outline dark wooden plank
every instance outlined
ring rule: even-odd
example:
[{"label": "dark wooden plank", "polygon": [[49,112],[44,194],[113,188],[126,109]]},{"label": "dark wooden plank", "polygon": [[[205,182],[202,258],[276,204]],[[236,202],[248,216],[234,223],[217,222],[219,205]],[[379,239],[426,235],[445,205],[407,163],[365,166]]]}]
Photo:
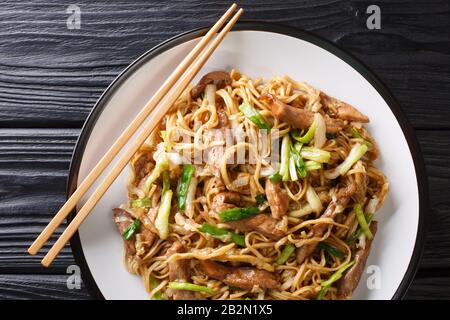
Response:
[{"label": "dark wooden plank", "polygon": [[68,277],[71,275],[41,275],[19,274],[15,275],[0,275],[0,300],[9,299],[67,299],[91,299],[82,282],[81,283],[81,289],[69,289],[67,285]]},{"label": "dark wooden plank", "polygon": [[[80,127],[94,103],[106,87],[123,68],[142,53],[160,42],[187,30],[211,24],[229,3],[218,1],[182,1],[110,2],[99,0],[77,2],[81,9],[81,30],[69,30],[66,26],[67,16],[64,5],[43,1],[21,2],[19,7],[15,1],[7,0],[2,2],[0,17],[2,26],[0,48],[0,126],[15,127]],[[377,1],[382,13],[382,30],[372,31],[366,28],[366,9],[373,1],[344,1],[314,0],[302,1],[290,0],[274,3],[258,1],[239,1],[246,9],[244,19],[271,21],[309,30],[330,40],[354,54],[375,71],[399,99],[414,126],[418,128],[450,128],[450,116],[448,106],[450,95],[450,17],[449,2],[442,0],[435,0],[424,3],[413,1]]]},{"label": "dark wooden plank", "polygon": [[446,300],[450,299],[450,278],[448,275],[444,277],[433,276],[435,277],[423,278],[415,279],[412,284],[407,293],[404,299],[427,300]]},{"label": "dark wooden plank", "polygon": [[[26,253],[26,249],[34,238],[41,230],[65,200],[65,185],[71,153],[79,131],[75,129],[0,129],[0,196],[2,200],[0,204],[0,272],[49,272],[38,265],[42,255],[31,257]],[[450,131],[432,131],[418,130],[417,134],[423,149],[430,181],[431,211],[432,220],[426,242],[426,250],[421,264],[423,268],[450,267],[450,235],[448,231],[450,227],[450,199],[445,196],[450,188]],[[70,250],[67,246],[56,261],[54,268],[59,272],[65,272],[65,268],[74,262],[71,256]]]},{"label": "dark wooden plank", "polygon": [[416,132],[424,155],[429,182],[431,213],[431,219],[426,238],[424,255],[421,263],[421,267],[430,269],[435,267],[448,268],[450,259],[450,235],[448,231],[450,227],[450,201],[448,194],[450,187],[450,132],[446,131],[425,131],[421,130]]},{"label": "dark wooden plank", "polygon": [[[49,129],[0,129],[0,261],[0,272],[19,272],[19,268],[27,269],[29,273],[34,271],[43,272],[65,272],[66,266],[74,263],[70,248],[66,246],[50,269],[45,269],[40,266],[40,261],[44,255],[41,253],[35,256],[29,256],[26,251],[32,241],[48,222],[65,200],[66,181],[72,152],[79,133],[78,129],[53,130]],[[59,228],[53,239],[61,233],[62,228]],[[50,245],[44,246],[44,252],[48,250]]]}]

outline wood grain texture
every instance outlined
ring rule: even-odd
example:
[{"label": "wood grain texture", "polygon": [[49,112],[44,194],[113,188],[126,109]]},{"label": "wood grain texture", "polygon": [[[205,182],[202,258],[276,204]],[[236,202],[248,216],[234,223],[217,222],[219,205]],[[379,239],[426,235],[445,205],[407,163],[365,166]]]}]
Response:
[{"label": "wood grain texture", "polygon": [[[162,41],[192,28],[207,26],[215,21],[228,5],[228,1],[139,1],[111,2],[98,0],[77,2],[81,10],[81,29],[69,30],[66,26],[65,6],[44,1],[22,2],[19,7],[15,1],[5,0],[2,5],[1,17],[0,66],[0,125],[11,127],[80,127],[95,102],[109,83],[117,76],[122,69],[141,54]],[[281,23],[311,31],[332,41],[355,55],[370,67],[388,85],[400,102],[415,128],[450,128],[450,116],[448,106],[448,93],[450,89],[450,7],[447,1],[427,1],[427,5],[413,1],[378,1],[382,14],[382,30],[370,31],[366,26],[366,8],[372,1],[339,1],[319,0],[274,2],[258,0],[239,2],[246,10],[243,20],[260,20]]]},{"label": "wood grain texture", "polygon": [[[65,271],[65,266],[75,263],[70,250],[67,246],[50,269],[46,270],[40,267],[40,261],[43,257],[42,253],[35,256],[29,256],[26,250],[36,236],[44,227],[60,206],[64,203],[67,177],[72,152],[79,133],[78,129],[53,130],[49,129],[0,129],[0,268],[0,272],[14,272],[18,267],[42,270],[42,272]],[[54,241],[63,229],[59,228],[57,233],[52,237]],[[43,250],[47,251],[50,247],[48,243]]]},{"label": "wood grain texture", "polygon": [[19,274],[15,275],[0,275],[0,300],[7,299],[13,299],[17,300],[22,299],[89,299],[91,298],[82,284],[81,289],[68,289],[67,282],[69,275],[36,275]]},{"label": "wood grain texture", "polygon": [[437,276],[426,278],[416,279],[414,280],[405,297],[405,299],[424,300],[450,300],[450,278],[448,275],[441,277]]}]

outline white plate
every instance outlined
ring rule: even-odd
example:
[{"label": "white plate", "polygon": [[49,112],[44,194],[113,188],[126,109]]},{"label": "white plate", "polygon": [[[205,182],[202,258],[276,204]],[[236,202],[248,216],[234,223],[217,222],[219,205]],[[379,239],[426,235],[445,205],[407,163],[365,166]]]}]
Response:
[{"label": "white plate", "polygon": [[[250,77],[281,75],[287,74],[298,80],[304,80],[329,94],[352,104],[368,116],[371,121],[367,127],[378,143],[381,151],[381,157],[377,165],[386,175],[390,184],[390,191],[387,200],[377,215],[380,224],[367,265],[372,274],[365,273],[354,295],[353,299],[382,299],[401,298],[408,287],[416,270],[423,242],[427,191],[422,158],[411,130],[402,112],[384,86],[360,63],[328,42],[302,31],[271,24],[241,23],[226,38],[199,74],[203,74],[211,70],[237,68]],[[125,70],[111,85],[99,100],[84,126],[72,160],[69,183],[69,193],[73,192],[77,184],[97,162],[169,74],[193,47],[205,29],[188,32],[174,38],[147,52]],[[126,180],[129,173],[127,168],[119,177],[88,217],[71,243],[78,264],[82,269],[82,275],[86,285],[95,297],[110,299],[147,299],[148,297],[140,278],[126,272],[123,263],[123,243],[112,221],[111,209],[126,201]]]}]

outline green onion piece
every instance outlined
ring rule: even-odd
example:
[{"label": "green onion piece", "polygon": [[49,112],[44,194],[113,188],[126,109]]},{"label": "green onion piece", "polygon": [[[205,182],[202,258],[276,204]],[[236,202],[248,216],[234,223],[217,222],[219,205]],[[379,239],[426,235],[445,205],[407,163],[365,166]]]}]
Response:
[{"label": "green onion piece", "polygon": [[329,254],[337,257],[337,258],[341,259],[344,257],[344,253],[343,253],[339,250],[338,249],[323,242],[321,242],[318,244],[318,248],[322,250],[323,250]]},{"label": "green onion piece", "polygon": [[151,207],[151,199],[149,198],[143,198],[139,199],[131,200],[131,202],[130,203],[132,208],[146,208]]},{"label": "green onion piece", "polygon": [[168,142],[167,133],[168,132],[164,131],[159,132],[161,133],[161,137],[162,137],[165,149],[166,152],[170,152],[172,149],[172,147],[169,141]]},{"label": "green onion piece", "polygon": [[255,199],[257,204],[260,205],[264,204],[267,200],[266,196],[262,194],[260,194],[256,196]]},{"label": "green onion piece", "polygon": [[341,278],[344,272],[354,264],[354,261],[352,261],[345,264],[338,269],[335,273],[333,273],[329,279],[321,283],[322,288],[321,289],[317,297],[317,300],[322,300],[328,291],[332,284]]},{"label": "green onion piece", "polygon": [[331,156],[330,152],[316,148],[310,147],[303,147],[300,152],[301,156],[306,159],[311,160],[322,163],[328,163],[330,160]]},{"label": "green onion piece", "polygon": [[139,228],[141,224],[141,220],[137,219],[127,227],[124,231],[122,235],[125,240],[129,240],[135,233]]},{"label": "green onion piece", "polygon": [[234,208],[225,210],[220,213],[219,216],[222,222],[227,222],[240,220],[257,214],[259,213],[259,209],[255,207],[249,207],[245,208]]},{"label": "green onion piece", "polygon": [[246,247],[245,241],[245,237],[246,236],[242,235],[232,232],[230,232],[232,241],[238,245],[242,247]]},{"label": "green onion piece", "polygon": [[169,173],[168,171],[164,171],[163,174],[163,187],[162,194],[166,192],[166,191],[170,189],[170,184]]},{"label": "green onion piece", "polygon": [[186,204],[187,194],[191,178],[194,175],[195,171],[195,166],[191,164],[184,164],[180,182],[177,190],[177,194],[178,206],[179,210],[183,212],[186,208]]},{"label": "green onion piece", "polygon": [[229,231],[225,229],[219,228],[211,224],[205,223],[201,225],[200,231],[202,231],[202,232],[210,234],[210,235],[219,237],[226,236],[229,234]]},{"label": "green onion piece", "polygon": [[163,159],[162,160],[157,162],[151,174],[149,175],[144,183],[144,188],[146,195],[149,191],[151,186],[159,177],[163,172],[164,171],[169,169],[169,162],[167,158],[168,157],[163,157]]},{"label": "green onion piece", "polygon": [[214,294],[214,290],[205,286],[198,285],[189,283],[179,282],[169,282],[167,287],[172,289],[179,290],[184,290],[200,292],[204,292],[210,295]]},{"label": "green onion piece", "polygon": [[364,215],[362,208],[360,204],[356,204],[354,207],[354,211],[355,213],[360,226],[363,232],[370,241],[373,237],[372,233],[369,228],[369,226]]},{"label": "green onion piece", "polygon": [[282,176],[277,172],[275,173],[270,176],[269,175],[269,180],[274,183],[277,183],[281,181],[282,180]]},{"label": "green onion piece", "polygon": [[354,139],[355,138],[362,138],[362,137],[355,127],[352,127],[351,129],[351,133]]},{"label": "green onion piece", "polygon": [[[351,130],[352,137],[358,139],[362,139],[362,137],[360,133],[359,133],[355,127],[352,127]],[[364,139],[363,140],[365,144],[366,144],[368,148],[372,148],[372,143]]]},{"label": "green onion piece", "polygon": [[[150,281],[150,285],[151,291],[159,285],[159,282],[157,278],[152,275],[151,274]],[[156,291],[158,292],[155,292],[152,298],[154,300],[161,300],[163,299],[161,291]]]},{"label": "green onion piece", "polygon": [[160,206],[158,210],[157,216],[154,223],[155,227],[158,231],[159,237],[163,240],[167,239],[169,232],[169,217],[171,209],[171,202],[173,194],[172,190],[168,189],[163,195],[162,193]]},{"label": "green onion piece", "polygon": [[[362,228],[360,227],[358,227],[358,228],[350,237],[347,241],[348,244],[350,245],[354,243],[361,235],[363,232]],[[373,219],[374,215],[375,214],[369,213],[365,217],[367,224],[370,224]]]},{"label": "green onion piece", "polygon": [[262,115],[246,101],[244,101],[239,107],[239,109],[245,116],[246,117],[260,128],[263,129],[270,130],[271,128],[270,126]]},{"label": "green onion piece", "polygon": [[364,144],[363,145],[357,144],[352,149],[347,157],[344,161],[340,166],[340,170],[339,171],[340,175],[345,175],[349,170],[368,150],[368,146]]},{"label": "green onion piece", "polygon": [[287,244],[283,249],[279,257],[276,261],[276,264],[281,265],[283,265],[289,258],[293,253],[295,250],[295,245],[291,244]]},{"label": "green onion piece", "polygon": [[289,164],[290,150],[291,142],[290,138],[288,135],[284,136],[282,140],[281,153],[281,161],[280,168],[279,172],[282,177],[283,182],[284,181],[288,181],[290,176],[289,173]]},{"label": "green onion piece", "polygon": [[306,133],[302,136],[300,136],[300,134],[298,130],[295,130],[291,135],[293,139],[302,143],[306,144],[310,142],[313,139],[317,125],[316,122],[313,122]]},{"label": "green onion piece", "polygon": [[200,231],[207,233],[216,238],[218,238],[224,241],[228,240],[228,238],[232,238],[230,239],[235,243],[240,246],[245,247],[245,236],[229,231],[225,229],[219,228],[213,225],[206,223],[205,223],[201,226]]},{"label": "green onion piece", "polygon": [[305,162],[305,166],[307,171],[309,171],[318,170],[322,168],[322,167],[321,163],[311,160],[309,160]]},{"label": "green onion piece", "polygon": [[302,158],[300,155],[300,154],[295,147],[291,146],[290,151],[290,155],[293,159],[296,169],[297,173],[301,178],[305,178],[307,175],[307,170]]}]

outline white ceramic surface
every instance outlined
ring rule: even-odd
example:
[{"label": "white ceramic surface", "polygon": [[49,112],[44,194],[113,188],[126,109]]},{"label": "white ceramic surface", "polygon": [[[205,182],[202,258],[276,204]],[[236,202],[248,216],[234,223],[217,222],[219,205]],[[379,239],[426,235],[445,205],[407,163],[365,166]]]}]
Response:
[{"label": "white ceramic surface", "polygon": [[[294,79],[306,81],[329,94],[352,104],[371,118],[368,129],[377,141],[381,150],[381,158],[377,164],[390,180],[390,192],[386,202],[376,216],[379,221],[378,231],[367,266],[375,265],[380,279],[380,288],[369,290],[366,284],[369,274],[364,275],[353,297],[359,299],[391,299],[403,278],[411,258],[418,228],[419,204],[415,169],[407,142],[401,129],[388,105],[370,83],[351,66],[331,53],[311,43],[288,36],[270,32],[256,31],[235,31],[228,35],[200,73],[201,75],[211,70],[236,68],[251,77],[289,74]],[[122,240],[112,221],[111,209],[126,201],[126,179],[129,172],[125,170],[94,209],[79,231],[84,256],[98,287],[106,299],[148,299],[147,295],[140,278],[130,274],[124,269]],[[178,45],[147,62],[118,87],[106,105],[90,135],[81,163],[78,182],[84,177],[157,88],[198,40],[192,40]]]}]

